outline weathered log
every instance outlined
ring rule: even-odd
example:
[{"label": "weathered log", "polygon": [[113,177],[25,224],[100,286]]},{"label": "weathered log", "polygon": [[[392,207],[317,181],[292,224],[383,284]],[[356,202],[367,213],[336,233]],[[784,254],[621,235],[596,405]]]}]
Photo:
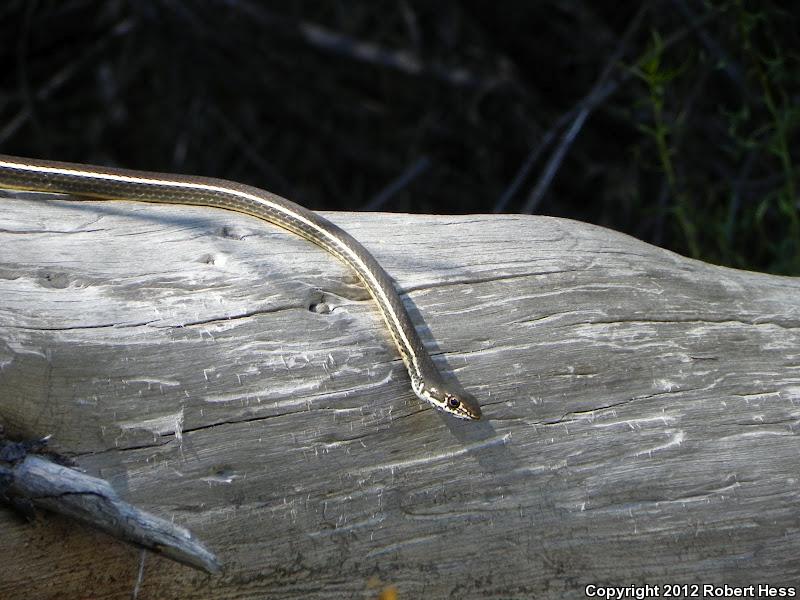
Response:
[{"label": "weathered log", "polygon": [[[146,563],[139,598],[375,598],[374,582],[396,586],[400,598],[583,598],[586,585],[702,583],[791,585],[798,583],[797,433],[800,409],[800,280],[722,268],[690,260],[600,227],[545,217],[491,216],[447,217],[334,213],[327,215],[363,242],[394,277],[438,362],[483,402],[484,422],[459,422],[436,412],[413,397],[401,361],[372,303],[347,268],[308,242],[246,216],[203,208],[55,200],[18,194],[4,199],[0,238],[0,422],[10,434],[30,439],[52,434],[51,445],[90,472],[109,480],[125,500],[189,528],[221,558],[225,575],[210,578],[156,557]],[[0,598],[78,598],[117,598],[134,588],[138,553],[54,516],[31,527],[0,509]]]}]

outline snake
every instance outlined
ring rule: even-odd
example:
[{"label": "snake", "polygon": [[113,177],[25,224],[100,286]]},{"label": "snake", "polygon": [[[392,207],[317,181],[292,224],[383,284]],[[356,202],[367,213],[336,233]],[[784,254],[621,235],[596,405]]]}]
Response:
[{"label": "snake", "polygon": [[391,278],[370,252],[348,233],[324,217],[291,201],[256,187],[221,179],[198,176],[151,172],[0,155],[0,187],[12,190],[68,194],[75,197],[111,201],[126,201],[211,207],[249,215],[284,229],[314,243],[353,269],[375,302],[409,374],[412,389],[417,397],[445,413],[461,419],[476,420],[481,418],[481,409],[477,400],[444,378],[425,346]]}]

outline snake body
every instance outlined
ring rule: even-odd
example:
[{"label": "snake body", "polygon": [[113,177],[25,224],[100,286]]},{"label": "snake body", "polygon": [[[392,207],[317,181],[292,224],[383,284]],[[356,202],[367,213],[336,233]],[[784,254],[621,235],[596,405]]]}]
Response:
[{"label": "snake body", "polygon": [[447,384],[425,348],[389,276],[372,255],[352,236],[325,218],[293,202],[258,188],[220,179],[120,169],[24,158],[0,155],[0,187],[18,190],[63,193],[92,199],[206,206],[247,214],[276,225],[311,241],[348,265],[354,270],[376,303],[408,371],[414,393],[437,408],[458,418],[477,420],[481,415],[479,404],[470,394],[454,390]]}]

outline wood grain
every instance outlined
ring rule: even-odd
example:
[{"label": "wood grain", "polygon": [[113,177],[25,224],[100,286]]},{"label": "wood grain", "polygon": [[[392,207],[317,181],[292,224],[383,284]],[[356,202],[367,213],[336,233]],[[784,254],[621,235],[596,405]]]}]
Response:
[{"label": "wood grain", "polygon": [[[693,583],[800,584],[797,469],[800,390],[800,280],[714,267],[676,255],[603,228],[555,218],[512,216],[453,217],[332,213],[326,215],[360,239],[395,278],[438,363],[482,401],[485,421],[458,422],[420,403],[409,390],[407,374],[373,304],[348,269],[311,244],[248,217],[211,209],[48,199],[20,194],[0,199],[0,422],[9,434],[33,438],[51,434],[53,447],[112,484],[123,499],[188,528],[220,557],[224,575],[209,578],[154,556],[146,560],[139,598],[376,598],[382,586],[396,586],[398,598],[581,598],[586,585]],[[1,598],[128,598],[138,572],[138,553],[59,517],[45,516],[33,527],[0,509]]]}]

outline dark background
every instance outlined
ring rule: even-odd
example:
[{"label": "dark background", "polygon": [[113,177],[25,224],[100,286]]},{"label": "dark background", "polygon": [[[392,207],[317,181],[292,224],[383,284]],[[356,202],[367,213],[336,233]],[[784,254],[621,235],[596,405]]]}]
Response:
[{"label": "dark background", "polygon": [[222,177],[251,183],[318,209],[464,213],[523,212],[569,217],[614,228],[686,255],[721,264],[785,274],[800,274],[800,216],[797,161],[800,120],[800,28],[794,3],[681,0],[633,2],[360,0],[273,2],[250,0],[12,0],[0,4],[0,153]]}]

